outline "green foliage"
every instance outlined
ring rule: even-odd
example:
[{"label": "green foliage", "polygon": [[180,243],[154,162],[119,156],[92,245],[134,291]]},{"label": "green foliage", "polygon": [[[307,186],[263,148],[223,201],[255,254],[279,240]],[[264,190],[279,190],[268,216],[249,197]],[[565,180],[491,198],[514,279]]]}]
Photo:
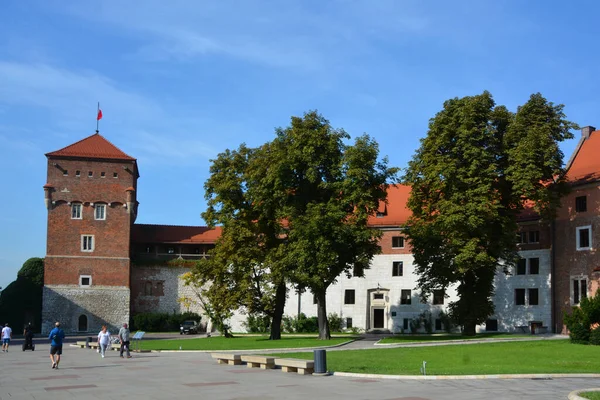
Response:
[{"label": "green foliage", "polygon": [[590,332],[589,343],[589,344],[594,345],[600,345],[600,328],[595,328]]},{"label": "green foliage", "polygon": [[411,333],[417,333],[420,329],[422,325],[422,321],[420,317],[416,317],[412,319],[409,322]]},{"label": "green foliage", "polygon": [[343,319],[336,313],[330,313],[328,316],[328,320],[329,326],[332,332],[342,332],[344,323]]},{"label": "green foliage", "polygon": [[180,324],[184,321],[189,320],[193,320],[200,323],[202,317],[196,313],[188,312],[177,314],[161,313],[150,312],[146,313],[139,313],[133,316],[132,330],[141,330],[149,332],[158,332],[179,331]]},{"label": "green foliage", "polygon": [[297,316],[283,316],[283,323],[284,331],[290,333],[314,333],[318,332],[318,318],[313,316],[314,317],[308,317],[303,313],[301,313]]},{"label": "green foliage", "polygon": [[29,259],[23,264],[22,268],[18,271],[17,278],[25,279],[30,281],[34,284],[39,286],[43,286],[44,280],[44,259],[35,257]]},{"label": "green foliage", "polygon": [[449,314],[443,311],[440,311],[438,315],[439,315],[439,319],[441,320],[443,328],[446,333],[450,333],[453,331],[454,327],[454,322]]},{"label": "green foliage", "polygon": [[40,331],[41,325],[42,301],[44,269],[44,260],[41,258],[29,258],[23,265],[17,275],[17,279],[4,288],[0,294],[0,314],[3,318],[2,323],[7,322],[16,333],[21,333],[21,330],[26,324],[31,323],[36,331]]},{"label": "green foliage", "polygon": [[432,316],[430,311],[426,310],[418,316],[421,320],[424,328],[427,334],[429,334],[433,333],[433,325]]},{"label": "green foliage", "polygon": [[557,143],[572,136],[569,131],[577,126],[564,118],[561,106],[555,106],[538,94],[532,95],[528,102],[512,114],[503,106],[496,106],[489,92],[480,95],[446,100],[442,111],[430,120],[428,134],[411,161],[404,177],[405,182],[412,188],[407,207],[412,211],[408,231],[422,295],[426,296],[437,289],[444,289],[453,284],[457,285],[458,301],[449,304],[451,317],[464,327],[463,332],[468,335],[475,335],[475,326],[485,321],[494,311],[492,300],[494,274],[501,264],[514,265],[518,257],[516,251],[517,217],[524,207],[524,199],[532,200],[537,211],[546,219],[553,215],[565,188],[562,181],[554,177],[563,177],[562,156]]},{"label": "green foliage", "polygon": [[[567,327],[571,341],[574,343],[587,344],[592,342],[592,326],[597,326],[600,322],[600,291],[599,289],[593,297],[582,298],[578,307],[572,307],[572,311],[571,314],[564,313],[564,322]],[[594,341],[598,340],[595,336],[599,333],[594,333]],[[598,331],[597,327],[594,331]]]},{"label": "green foliage", "polygon": [[248,333],[265,333],[269,331],[271,320],[269,316],[257,314],[248,314],[246,321],[243,324],[246,329]]}]

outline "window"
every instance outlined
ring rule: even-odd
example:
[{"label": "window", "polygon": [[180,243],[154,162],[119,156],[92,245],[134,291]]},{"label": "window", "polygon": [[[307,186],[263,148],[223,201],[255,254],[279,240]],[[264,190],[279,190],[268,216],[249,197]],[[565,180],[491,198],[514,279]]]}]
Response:
[{"label": "window", "polygon": [[525,289],[515,289],[515,304],[518,305],[525,305]]},{"label": "window", "polygon": [[529,234],[529,243],[539,243],[539,231],[530,231]]},{"label": "window", "polygon": [[572,304],[575,305],[579,304],[582,299],[587,297],[587,278],[572,278]]},{"label": "window", "polygon": [[144,286],[144,295],[149,296],[153,295],[152,294],[152,282],[146,282]]},{"label": "window", "polygon": [[146,250],[145,248],[146,253],[152,253],[153,249],[152,246],[146,246]]},{"label": "window", "polygon": [[88,177],[91,177],[89,178],[93,177],[93,171],[88,171]]},{"label": "window", "polygon": [[519,244],[524,244],[528,243],[528,232],[519,232],[518,241]]},{"label": "window", "polygon": [[94,249],[94,236],[92,235],[82,235],[81,238],[81,250],[87,252],[92,252]]},{"label": "window", "polygon": [[528,304],[531,305],[538,305],[539,303],[539,292],[537,288],[531,288],[529,289],[528,290],[529,299]]},{"label": "window", "polygon": [[386,214],[383,212],[378,212],[380,211],[376,212],[376,218],[383,218]]},{"label": "window", "polygon": [[95,219],[98,220],[105,220],[106,218],[106,205],[104,204],[96,204],[95,207]]},{"label": "window", "polygon": [[355,304],[355,290],[345,290],[345,293],[344,304]]},{"label": "window", "polygon": [[437,331],[441,331],[442,329],[442,323],[441,319],[437,318],[439,319],[435,319],[435,330]]},{"label": "window", "polygon": [[68,170],[63,170],[63,176],[68,176]]},{"label": "window", "polygon": [[529,274],[535,275],[539,274],[539,258],[530,258],[529,261]]},{"label": "window", "polygon": [[411,290],[401,290],[401,304],[404,305],[410,305],[411,303]]},{"label": "window", "polygon": [[587,210],[587,200],[586,196],[579,196],[575,198],[576,206],[576,212],[586,212]]},{"label": "window", "polygon": [[375,293],[373,297],[374,300],[383,300],[384,296],[383,293]]},{"label": "window", "polygon": [[101,172],[101,178],[105,178],[106,174],[105,172]]},{"label": "window", "polygon": [[175,249],[174,247],[170,247],[167,249],[167,253],[169,254],[173,254],[175,253]]},{"label": "window", "polygon": [[576,250],[587,250],[591,249],[591,226],[585,226],[581,227],[577,227],[576,230]]},{"label": "window", "polygon": [[526,273],[526,264],[527,260],[523,258],[520,258],[518,261],[517,265],[516,274],[519,275],[525,275]]},{"label": "window", "polygon": [[393,263],[393,267],[392,276],[403,276],[403,262],[401,261],[394,261]]},{"label": "window", "polygon": [[91,275],[80,275],[79,280],[79,286],[82,287],[90,287],[91,285],[92,279]]},{"label": "window", "polygon": [[156,291],[158,296],[159,296],[163,295],[164,291],[163,290],[163,282],[157,282],[156,285]]},{"label": "window", "polygon": [[113,178],[118,178],[118,173],[116,172],[113,173]]},{"label": "window", "polygon": [[347,319],[346,317],[346,328],[350,329],[351,328],[353,327],[353,322],[352,318],[348,317]]},{"label": "window", "polygon": [[443,290],[434,290],[433,293],[433,305],[443,305],[444,303],[445,291]]},{"label": "window", "polygon": [[409,327],[410,319],[406,318],[404,318],[403,321],[403,330],[405,330],[405,331],[409,329]]},{"label": "window", "polygon": [[392,248],[404,248],[404,237],[396,236],[394,237],[392,237]]},{"label": "window", "polygon": [[80,177],[80,171],[78,170],[76,170],[75,176],[78,177]]},{"label": "window", "polygon": [[392,317],[396,317],[397,313],[396,311],[391,311],[391,315]]},{"label": "window", "polygon": [[74,219],[82,219],[82,204],[78,203],[76,203],[71,205],[71,218]]},{"label": "window", "polygon": [[486,327],[486,331],[494,331],[494,332],[498,331],[498,323],[497,319],[487,319],[485,323]]}]

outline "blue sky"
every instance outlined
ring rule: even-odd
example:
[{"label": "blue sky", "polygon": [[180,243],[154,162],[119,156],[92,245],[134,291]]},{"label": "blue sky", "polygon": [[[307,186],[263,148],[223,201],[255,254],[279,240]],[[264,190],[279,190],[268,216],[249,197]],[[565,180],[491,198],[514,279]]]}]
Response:
[{"label": "blue sky", "polygon": [[[600,12],[596,2],[522,1],[456,1],[328,0],[250,1],[106,0],[98,1],[52,0],[3,0],[0,15],[0,170],[3,186],[3,205],[0,209],[0,286],[5,287],[28,257],[45,255],[46,214],[42,189],[46,175],[44,154],[68,145],[95,132],[96,101],[100,101],[104,116],[100,127],[101,133],[124,151],[139,160],[139,223],[202,225],[200,214],[205,208],[203,185],[208,176],[209,160],[227,148],[237,148],[243,141],[253,147],[272,139],[275,127],[287,125],[290,117],[316,108],[337,127],[342,127],[354,137],[365,132],[373,136],[392,165],[404,167],[426,133],[428,120],[440,109],[445,99],[491,91],[497,103],[514,109],[536,91],[555,103],[563,103],[568,117],[581,125],[600,125],[599,82],[597,78],[599,31],[593,20]],[[580,135],[562,146],[567,160]]]}]

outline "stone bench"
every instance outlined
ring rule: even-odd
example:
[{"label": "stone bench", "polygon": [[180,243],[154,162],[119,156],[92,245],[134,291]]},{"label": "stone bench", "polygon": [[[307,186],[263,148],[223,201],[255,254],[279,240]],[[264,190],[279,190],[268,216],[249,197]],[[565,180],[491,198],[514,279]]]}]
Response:
[{"label": "stone bench", "polygon": [[255,355],[241,355],[241,361],[246,363],[248,368],[273,369],[275,366],[274,357],[261,356]]},{"label": "stone bench", "polygon": [[[84,341],[76,341],[75,346],[82,348],[88,348],[87,343]],[[120,344],[111,344],[109,348],[106,350],[120,350]],[[98,349],[98,347],[99,347],[97,342],[89,342],[89,348],[94,349]]]},{"label": "stone bench", "polygon": [[314,371],[314,361],[309,360],[293,359],[279,358],[275,358],[275,366],[280,366],[283,372],[297,372],[298,374],[305,375],[312,374]]},{"label": "stone bench", "polygon": [[211,355],[213,359],[216,359],[218,364],[240,365],[241,363],[241,357],[239,354],[217,353],[212,353]]}]

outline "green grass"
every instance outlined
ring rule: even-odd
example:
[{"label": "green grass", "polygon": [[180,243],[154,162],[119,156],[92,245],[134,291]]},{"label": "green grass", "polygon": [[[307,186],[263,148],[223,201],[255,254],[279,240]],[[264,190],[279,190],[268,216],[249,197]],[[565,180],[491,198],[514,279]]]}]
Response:
[{"label": "green grass", "polygon": [[[402,375],[418,375],[423,361],[427,361],[427,375],[470,375],[503,374],[564,373],[598,373],[600,369],[600,346],[589,346],[572,344],[567,340],[547,340],[543,341],[490,343],[462,345],[453,345],[422,347],[343,351],[327,351],[327,364],[329,371],[344,372]],[[307,359],[312,359],[314,353],[285,353],[278,356]]]},{"label": "green grass", "polygon": [[587,399],[594,400],[600,400],[600,391],[592,391],[588,392],[583,392],[579,393],[579,396]]},{"label": "green grass", "polygon": [[510,333],[480,333],[475,336],[463,336],[459,334],[436,334],[428,335],[424,334],[408,335],[402,334],[382,339],[379,343],[390,344],[414,342],[443,341],[470,340],[479,339],[497,339],[520,338],[531,337],[531,335],[522,334],[522,335]]},{"label": "green grass", "polygon": [[315,334],[311,337],[284,337],[280,340],[273,341],[268,339],[268,336],[241,336],[232,338],[216,337],[207,338],[185,339],[146,340],[141,342],[141,348],[147,350],[177,350],[181,347],[182,350],[213,350],[217,351],[228,350],[274,349],[289,348],[304,348],[336,345],[351,340],[353,337],[335,337],[327,341],[317,340]]}]

